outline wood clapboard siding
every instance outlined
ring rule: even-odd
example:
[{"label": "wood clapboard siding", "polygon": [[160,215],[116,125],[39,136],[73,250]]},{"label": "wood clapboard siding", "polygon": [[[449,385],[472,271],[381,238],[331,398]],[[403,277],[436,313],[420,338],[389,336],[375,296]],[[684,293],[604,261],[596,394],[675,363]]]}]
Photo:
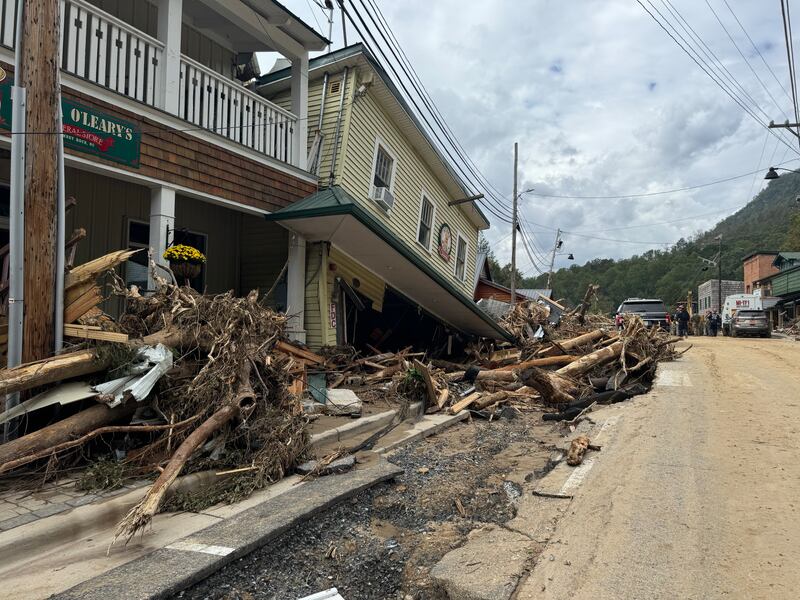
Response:
[{"label": "wood clapboard siding", "polygon": [[274,284],[288,258],[288,231],[274,223],[269,223],[260,217],[242,214],[241,218],[240,241],[240,288],[243,294],[254,289],[259,289],[263,301],[272,308],[283,311],[286,307],[286,283],[279,283],[267,299],[262,297]]},{"label": "wood clapboard siding", "polygon": [[[319,177],[320,185],[324,186],[328,185],[332,161],[336,129],[336,123],[341,93],[340,91],[331,91],[332,87],[343,84],[343,70],[329,73],[328,90],[326,96],[321,131],[323,136]],[[306,150],[310,151],[316,134],[322,100],[323,84],[323,77],[309,83],[308,98],[308,146]],[[339,155],[341,160],[342,152],[342,142],[345,132],[346,117],[349,105],[349,100],[352,96],[352,87],[355,80],[349,76],[345,82],[345,101],[343,113],[343,121],[339,136]],[[291,100],[290,91],[284,91],[268,99],[285,110],[291,111]],[[341,172],[342,161],[337,159],[336,172],[336,181]]]},{"label": "wood clapboard siding", "polygon": [[[383,223],[416,253],[469,297],[473,294],[472,285],[475,266],[478,230],[458,207],[447,207],[448,196],[445,189],[422,158],[384,110],[368,93],[352,102],[348,96],[348,124],[341,157],[342,170],[340,184],[374,216]],[[393,187],[395,203],[389,214],[369,198],[375,143],[379,136],[396,157]],[[421,198],[424,189],[436,208],[430,253],[416,241]],[[449,263],[442,259],[435,250],[438,233],[441,223],[448,223],[453,234],[453,246]],[[468,241],[468,248],[464,281],[458,281],[454,274],[457,232]],[[359,75],[354,71],[352,77]]]},{"label": "wood clapboard siding", "polygon": [[[329,270],[330,274],[329,297],[332,293],[334,278],[338,276],[373,302],[372,308],[378,312],[382,312],[385,289],[385,282],[347,255],[333,247],[330,252],[329,264],[335,265],[335,271]],[[354,278],[359,281],[358,287],[353,284]]]}]

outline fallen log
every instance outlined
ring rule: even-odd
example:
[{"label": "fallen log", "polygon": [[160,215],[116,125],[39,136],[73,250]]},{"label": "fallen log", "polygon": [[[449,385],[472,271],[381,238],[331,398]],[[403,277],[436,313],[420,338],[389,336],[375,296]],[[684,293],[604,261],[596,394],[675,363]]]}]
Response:
[{"label": "fallen log", "polygon": [[[512,370],[498,369],[494,370],[479,371],[474,381],[499,381],[512,382],[516,380],[516,376]],[[445,378],[449,381],[459,381],[463,379],[465,372],[463,371],[445,374]]]},{"label": "fallen log", "polygon": [[612,360],[620,355],[623,348],[623,341],[620,340],[604,348],[599,349],[589,354],[582,356],[577,360],[555,371],[559,375],[569,378],[576,378],[588,372],[597,365],[603,364]]},{"label": "fallen log", "polygon": [[193,453],[209,439],[211,435],[237,416],[251,412],[255,407],[255,394],[249,382],[251,367],[250,360],[244,358],[237,380],[236,391],[227,402],[200,425],[183,441],[141,501],[126,515],[116,528],[112,544],[121,536],[125,536],[129,542],[135,533],[148,525],[158,510],[170,485],[174,482]]},{"label": "fallen log", "polygon": [[509,392],[503,391],[499,391],[494,393],[485,395],[473,403],[472,408],[475,410],[481,410],[503,401],[508,400],[510,396]]},{"label": "fallen log", "polygon": [[559,355],[555,356],[550,356],[528,360],[518,364],[504,366],[492,371],[505,371],[518,370],[531,367],[558,366],[569,364],[579,358],[578,356],[570,355]]},{"label": "fallen log", "polygon": [[109,365],[110,359],[106,358],[100,358],[95,350],[83,350],[60,355],[39,361],[28,363],[9,369],[0,370],[0,395],[8,394],[71,378],[104,370]]},{"label": "fallen log", "polygon": [[525,385],[536,390],[540,395],[544,402],[552,404],[565,404],[574,402],[575,398],[576,388],[575,384],[570,380],[561,376],[556,372],[547,371],[534,367],[530,367],[520,373],[520,378]]},{"label": "fallen log", "polygon": [[132,416],[138,406],[134,401],[111,409],[103,404],[98,404],[59,421],[41,429],[0,445],[0,473],[15,467],[7,467],[10,463],[47,450],[83,436],[92,431],[119,420]]},{"label": "fallen log", "polygon": [[137,433],[181,429],[195,420],[196,416],[177,423],[161,425],[106,426],[95,429],[76,439],[61,443],[5,463],[0,465],[0,474],[2,474],[39,459],[49,457],[81,445],[94,438],[104,434],[113,433]]},{"label": "fallen log", "polygon": [[595,330],[570,339],[557,341],[557,346],[554,346],[536,354],[538,356],[549,356],[560,348],[565,353],[577,347],[595,342],[605,336],[607,332],[601,329]]}]

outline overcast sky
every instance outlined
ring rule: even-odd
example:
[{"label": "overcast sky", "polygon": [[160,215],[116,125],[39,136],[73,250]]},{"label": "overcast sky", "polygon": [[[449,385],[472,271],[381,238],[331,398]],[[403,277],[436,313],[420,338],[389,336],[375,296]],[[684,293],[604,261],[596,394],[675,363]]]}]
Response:
[{"label": "overcast sky", "polygon": [[[798,157],[797,146],[781,144],[718,87],[633,0],[482,0],[478,2],[459,0],[376,0],[392,29],[451,128],[484,175],[503,195],[511,196],[514,141],[520,144],[520,188],[558,195],[626,195],[681,188],[739,175]],[[707,228],[742,206],[763,186],[762,174],[687,192],[636,199],[557,199],[527,196],[520,203],[525,225],[543,254],[552,244],[555,228],[566,230],[563,251],[573,253],[579,264],[596,257],[628,257]],[[785,89],[779,86],[722,0],[708,0],[770,93],[764,89],[703,0],[672,0],[672,4],[767,116],[758,113],[763,122],[782,122],[791,112],[786,55],[779,2],[727,1]],[[510,226],[493,217],[488,237],[502,262],[510,258]],[[308,0],[287,0],[287,7],[327,34],[325,15]],[[334,48],[343,47],[339,14],[334,29]],[[523,272],[535,274],[522,248],[518,247]],[[664,15],[669,15],[662,0],[651,0]],[[358,39],[348,24],[348,43]],[[571,264],[561,255],[556,267]],[[580,236],[611,238],[628,242],[603,240]],[[664,224],[696,215],[706,216]]]}]

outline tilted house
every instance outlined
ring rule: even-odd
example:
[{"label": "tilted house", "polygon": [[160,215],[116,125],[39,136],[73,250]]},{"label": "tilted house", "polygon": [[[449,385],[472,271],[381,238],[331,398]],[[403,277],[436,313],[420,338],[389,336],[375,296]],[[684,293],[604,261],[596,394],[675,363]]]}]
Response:
[{"label": "tilted house", "polygon": [[[455,173],[451,164],[438,152],[428,134],[386,72],[362,45],[358,44],[311,60],[309,68],[309,167],[318,175],[319,191],[266,217],[292,231],[299,245],[305,244],[305,339],[311,347],[345,343],[401,346],[425,340],[431,348],[452,344],[455,333],[503,339],[508,334],[473,303],[478,232],[489,227],[488,220],[474,202],[447,204],[472,194]],[[261,78],[257,90],[275,104],[289,106],[290,69],[276,69]]]}]

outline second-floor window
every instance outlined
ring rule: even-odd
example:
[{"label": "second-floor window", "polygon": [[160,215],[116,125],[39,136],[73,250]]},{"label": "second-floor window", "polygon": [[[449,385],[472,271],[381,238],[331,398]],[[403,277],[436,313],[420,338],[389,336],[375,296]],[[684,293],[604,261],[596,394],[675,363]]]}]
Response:
[{"label": "second-floor window", "polygon": [[423,194],[421,202],[418,236],[418,241],[426,250],[430,249],[431,236],[433,224],[434,210],[433,203]]},{"label": "second-floor window", "polygon": [[385,148],[379,144],[377,149],[374,173],[373,184],[376,188],[381,187],[390,188],[393,175],[394,165],[394,160]]},{"label": "second-floor window", "polygon": [[461,281],[465,280],[466,271],[467,241],[459,234],[457,237],[455,266],[455,275],[458,280]]}]

